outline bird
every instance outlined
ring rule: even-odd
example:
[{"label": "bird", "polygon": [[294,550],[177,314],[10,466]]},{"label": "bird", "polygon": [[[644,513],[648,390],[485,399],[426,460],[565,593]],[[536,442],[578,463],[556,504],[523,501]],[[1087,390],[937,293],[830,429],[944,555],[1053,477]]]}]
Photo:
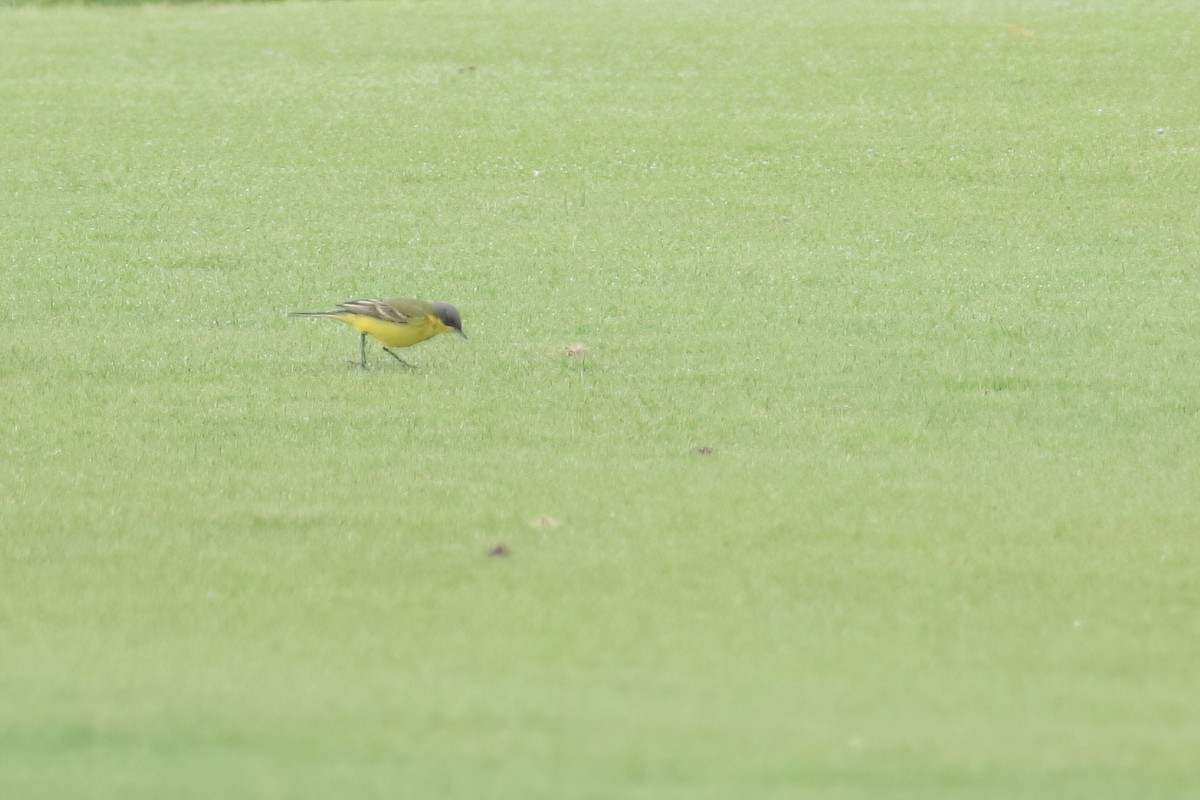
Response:
[{"label": "bird", "polygon": [[453,332],[465,338],[460,313],[453,305],[443,302],[430,302],[412,298],[373,298],[343,302],[330,311],[310,312],[289,312],[290,317],[327,317],[337,319],[348,324],[360,333],[360,365],[363,370],[368,368],[366,356],[366,339],[368,335],[380,342],[384,351],[402,364],[413,367],[389,348],[407,347],[417,344],[439,334]]}]

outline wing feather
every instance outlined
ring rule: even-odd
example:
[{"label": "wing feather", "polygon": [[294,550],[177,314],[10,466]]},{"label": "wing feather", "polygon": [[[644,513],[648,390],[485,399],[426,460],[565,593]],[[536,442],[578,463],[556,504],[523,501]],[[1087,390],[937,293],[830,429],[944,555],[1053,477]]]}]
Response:
[{"label": "wing feather", "polygon": [[336,312],[366,316],[397,324],[407,325],[426,316],[430,312],[422,307],[426,303],[405,298],[393,299],[384,299],[372,298],[346,302],[338,305]]}]

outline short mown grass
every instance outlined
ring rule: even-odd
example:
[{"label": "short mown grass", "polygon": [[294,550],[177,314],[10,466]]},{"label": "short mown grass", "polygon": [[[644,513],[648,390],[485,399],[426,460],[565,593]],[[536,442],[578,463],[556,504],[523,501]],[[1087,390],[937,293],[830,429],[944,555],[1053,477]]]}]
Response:
[{"label": "short mown grass", "polygon": [[[1195,52],[1200,26],[1191,3],[1044,3],[461,2],[434,1],[0,8],[0,626],[0,797],[263,798],[1185,797],[1200,792],[1193,760],[1200,749],[1200,458],[1200,210]],[[378,294],[455,302],[472,339],[441,337],[404,353],[419,369],[407,371],[374,349],[372,371],[357,370],[357,335],[334,322],[286,319],[286,312]]]}]

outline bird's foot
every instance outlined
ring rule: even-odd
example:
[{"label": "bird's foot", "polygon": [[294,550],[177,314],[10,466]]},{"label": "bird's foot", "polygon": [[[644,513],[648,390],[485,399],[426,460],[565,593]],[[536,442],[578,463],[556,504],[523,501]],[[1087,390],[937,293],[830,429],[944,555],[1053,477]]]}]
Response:
[{"label": "bird's foot", "polygon": [[415,369],[416,367],[396,354],[396,353],[386,347],[381,349],[407,368],[411,369]]}]

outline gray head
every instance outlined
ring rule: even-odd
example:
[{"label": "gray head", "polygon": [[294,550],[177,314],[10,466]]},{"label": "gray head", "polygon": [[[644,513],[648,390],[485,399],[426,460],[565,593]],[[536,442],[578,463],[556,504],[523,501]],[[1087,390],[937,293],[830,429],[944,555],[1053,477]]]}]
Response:
[{"label": "gray head", "polygon": [[459,312],[453,305],[442,302],[434,302],[433,305],[434,314],[440,321],[448,327],[456,331],[462,338],[467,338],[462,329],[462,325],[461,316]]}]

